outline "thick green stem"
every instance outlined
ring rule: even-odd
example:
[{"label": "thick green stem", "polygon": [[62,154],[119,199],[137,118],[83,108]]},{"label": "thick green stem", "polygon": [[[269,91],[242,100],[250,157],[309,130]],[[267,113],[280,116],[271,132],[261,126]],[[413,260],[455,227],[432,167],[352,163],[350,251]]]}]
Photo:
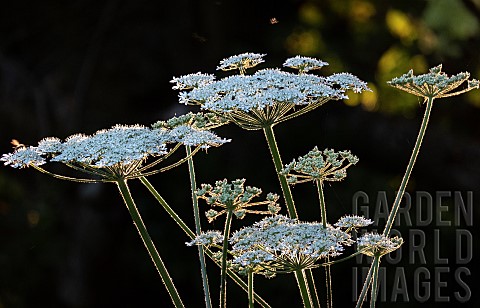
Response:
[{"label": "thick green stem", "polygon": [[320,302],[315,284],[314,278],[313,275],[313,270],[311,269],[307,269],[306,271],[305,269],[305,274],[310,291],[311,290],[310,295],[311,293],[313,307],[319,308],[321,307]]},{"label": "thick green stem", "polygon": [[378,281],[378,276],[380,260],[380,256],[375,256],[373,262],[372,270],[373,272],[372,277],[373,277],[371,293],[370,306],[370,308],[374,308],[375,306],[376,301],[377,297]]},{"label": "thick green stem", "polygon": [[228,245],[228,238],[229,236],[233,212],[232,210],[227,210],[227,217],[225,223],[223,237],[224,235],[222,251],[221,274],[220,297],[220,308],[226,308],[226,290],[227,278],[226,280],[227,272],[227,267]]},{"label": "thick green stem", "polygon": [[131,216],[144,244],[146,247],[158,271],[175,307],[184,307],[179,295],[165,266],[149,235],[138,210],[130,193],[130,192],[125,179],[121,179],[117,181],[117,185]]},{"label": "thick green stem", "polygon": [[295,275],[297,282],[301,295],[303,302],[305,308],[312,308],[312,302],[309,290],[307,285],[305,282],[305,274],[303,270],[297,270],[296,272],[295,270]]},{"label": "thick green stem", "polygon": [[[283,164],[275,137],[273,129],[273,125],[267,125],[263,127],[263,128],[267,143],[271,153],[277,175],[280,182],[288,213],[290,218],[298,218],[298,217],[294,202],[290,187],[287,181],[286,175],[280,173],[283,168]],[[297,281],[301,279],[304,284],[308,284],[315,293],[314,297],[315,301],[318,305],[315,306],[320,308],[320,303],[319,303],[313,276],[310,269],[307,270],[307,275],[302,275],[302,277],[296,277]]]},{"label": "thick green stem", "polygon": [[[163,198],[145,177],[140,177],[140,180],[142,183],[150,192],[156,199],[159,203],[171,217],[188,236],[192,241],[195,237],[195,234],[183,221],[173,210]],[[246,292],[248,291],[248,287],[246,283],[235,273],[230,270],[226,270],[229,277]],[[261,297],[256,293],[254,293],[255,301],[260,305],[265,308],[270,308],[270,305]],[[212,251],[208,249],[205,249],[205,254],[219,266],[221,265],[216,262]]]},{"label": "thick green stem", "polygon": [[248,304],[249,308],[254,308],[254,295],[253,297],[254,291],[253,293],[254,287],[254,274],[252,270],[248,271]]},{"label": "thick green stem", "polygon": [[[188,164],[192,196],[193,208],[196,234],[200,236],[201,230],[200,215],[199,213],[198,200],[195,194],[196,186],[195,171],[193,161],[193,157],[191,157],[191,148],[190,146],[186,146],[186,156],[191,158],[188,159]],[[206,267],[204,248],[202,245],[198,245],[198,251],[201,270],[201,274],[205,298],[206,308],[210,308],[212,307]]]},{"label": "thick green stem", "polygon": [[265,126],[263,129],[265,134],[266,140],[270,150],[273,160],[276,172],[280,182],[287,208],[288,212],[290,218],[297,218],[297,214],[293,199],[293,197],[285,175],[280,174],[280,172],[283,168],[283,164],[281,158],[275,138],[272,126]]},{"label": "thick green stem", "polygon": [[324,227],[327,227],[327,222],[326,207],[324,198],[323,185],[323,181],[321,180],[316,180],[315,182],[317,187],[319,198],[321,215],[322,223]]}]

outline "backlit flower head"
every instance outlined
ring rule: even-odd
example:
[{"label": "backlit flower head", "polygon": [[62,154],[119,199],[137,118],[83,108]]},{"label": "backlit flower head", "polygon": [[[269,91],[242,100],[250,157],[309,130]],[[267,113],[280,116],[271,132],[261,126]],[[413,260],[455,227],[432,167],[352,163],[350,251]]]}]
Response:
[{"label": "backlit flower head", "polygon": [[[345,92],[352,89],[356,92],[368,90],[366,83],[347,73],[333,75],[329,77],[321,77],[313,74],[293,73],[274,68],[260,70],[252,74],[248,75],[241,73],[210,82],[194,88],[190,91],[182,91],[179,95],[179,102],[186,104],[193,104],[200,105],[202,109],[222,115],[243,128],[252,130],[261,129],[268,125],[274,125],[312,110],[330,100],[336,100],[348,98]],[[229,67],[235,63],[244,63],[245,59],[254,64],[261,60],[244,54],[226,59],[222,67]],[[298,57],[287,60],[287,64],[304,63],[305,67],[312,69],[314,65],[319,66],[323,61]],[[309,61],[309,65],[305,64]]]},{"label": "backlit flower head", "polygon": [[266,54],[248,53],[244,53],[242,54],[236,55],[222,60],[216,70],[223,70],[225,71],[238,69],[242,75],[245,71],[245,70],[249,68],[254,67],[260,63],[264,62],[263,58]]},{"label": "backlit flower head", "polygon": [[206,130],[218,127],[228,123],[227,119],[217,114],[211,113],[205,113],[201,112],[195,113],[190,112],[183,115],[173,117],[165,121],[158,121],[152,125],[153,128],[166,129],[173,129],[179,126],[190,126],[195,129],[202,130]]},{"label": "backlit flower head", "polygon": [[339,181],[344,179],[347,175],[346,170],[350,166],[354,165],[358,162],[358,158],[350,153],[350,151],[342,151],[336,152],[330,149],[326,149],[321,152],[316,146],[313,150],[286,165],[284,169],[282,169],[281,173],[287,176],[287,181],[292,184],[296,184],[311,181]]},{"label": "backlit flower head", "polygon": [[[7,165],[18,168],[32,166],[38,170],[62,179],[84,182],[105,182],[114,181],[119,178],[130,179],[157,173],[168,169],[168,167],[151,171],[149,169],[155,166],[174,151],[175,147],[171,150],[168,145],[178,143],[194,146],[198,149],[213,146],[218,146],[229,141],[221,138],[209,131],[196,129],[189,126],[179,126],[172,129],[153,129],[138,125],[116,125],[109,129],[98,130],[94,135],[75,134],[67,138],[63,142],[57,138],[51,137],[41,140],[36,147],[20,148],[10,154],[4,154],[1,159]],[[60,162],[77,171],[89,174],[92,178],[80,179],[52,174],[39,166],[47,162]],[[146,163],[148,157],[153,157],[154,162]]]},{"label": "backlit flower head", "polygon": [[353,242],[348,234],[336,228],[329,226],[325,227],[320,223],[301,222],[295,219],[291,219],[281,215],[268,217],[252,225],[235,232],[230,239],[232,246],[231,253],[235,256],[232,263],[237,263],[244,267],[252,267],[259,271],[282,272],[290,272],[314,267],[316,262],[320,259],[340,255],[343,251],[345,245],[350,246]]},{"label": "backlit flower head", "polygon": [[[200,189],[195,192],[198,198],[203,199],[212,207],[206,214],[209,221],[210,222],[228,211],[233,212],[238,219],[243,219],[247,213],[260,214],[276,214],[280,209],[278,202],[279,196],[271,193],[268,194],[265,201],[251,202],[251,200],[259,196],[263,192],[259,188],[248,186],[244,187],[245,179],[234,180],[230,184],[226,179],[216,182],[214,186],[207,184],[202,184]],[[261,210],[251,209],[251,207],[263,206],[264,205],[268,208],[265,210]],[[218,211],[214,209],[215,207]]]},{"label": "backlit flower head", "polygon": [[346,229],[347,233],[358,228],[367,226],[373,224],[373,221],[362,216],[352,215],[346,215],[344,216],[338,220],[339,221],[333,225],[337,227]]},{"label": "backlit flower head", "polygon": [[382,256],[391,252],[399,248],[403,243],[403,239],[397,236],[390,238],[384,235],[376,233],[366,233],[357,239],[357,249],[364,254],[372,257],[375,256]]},{"label": "backlit flower head", "polygon": [[191,89],[199,87],[213,82],[215,78],[215,76],[211,74],[205,74],[198,72],[199,73],[189,74],[184,76],[178,77],[174,77],[170,82],[175,84],[176,85],[172,87],[173,89],[182,90]]},{"label": "backlit flower head", "polygon": [[[429,98],[433,99],[438,98],[454,96],[475,89],[479,89],[479,81],[475,79],[469,80],[471,74],[467,72],[462,72],[452,76],[449,76],[442,71],[442,65],[439,65],[430,69],[429,73],[423,74],[417,76],[413,75],[413,70],[399,77],[393,78],[391,81],[387,82],[389,85],[417,96],[424,97],[425,100]],[[463,84],[467,81],[467,85],[465,88],[452,92]]]},{"label": "backlit flower head", "polygon": [[305,73],[312,70],[316,70],[320,69],[324,66],[328,65],[328,63],[314,58],[301,56],[297,55],[297,56],[290,58],[289,58],[284,62],[283,66],[293,68],[299,70],[299,73]]},{"label": "backlit flower head", "polygon": [[4,165],[9,165],[14,168],[22,168],[27,167],[31,165],[39,166],[45,164],[46,162],[45,158],[41,154],[35,147],[30,146],[28,147],[20,147],[16,149],[13,153],[3,154],[0,160],[4,162]]},{"label": "backlit flower head", "polygon": [[223,239],[223,234],[219,231],[214,230],[210,231],[204,232],[197,236],[191,241],[186,243],[187,246],[200,245],[209,246],[222,243]]}]

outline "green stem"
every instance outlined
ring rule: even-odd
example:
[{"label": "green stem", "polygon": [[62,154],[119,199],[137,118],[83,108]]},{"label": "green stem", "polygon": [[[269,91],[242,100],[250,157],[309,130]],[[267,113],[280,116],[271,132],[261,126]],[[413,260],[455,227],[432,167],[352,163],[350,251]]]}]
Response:
[{"label": "green stem", "polygon": [[313,276],[313,271],[312,269],[308,269],[306,270],[305,271],[305,275],[307,280],[307,284],[308,284],[310,290],[314,290],[311,293],[313,307],[319,308],[321,307],[316,288],[315,283]]},{"label": "green stem", "polygon": [[309,290],[307,285],[305,282],[305,274],[303,270],[299,270],[295,271],[295,275],[297,282],[301,295],[303,302],[305,308],[312,308],[312,302]]},{"label": "green stem", "polygon": [[[191,158],[188,159],[188,164],[190,179],[194,215],[196,234],[200,236],[201,230],[200,215],[199,213],[198,200],[195,194],[196,185],[195,172],[193,161],[193,159],[191,156],[191,147],[186,145],[186,155]],[[210,308],[212,307],[206,267],[204,248],[202,245],[198,245],[198,251],[200,263],[201,270],[201,274],[205,298],[206,308]]]},{"label": "green stem", "polygon": [[[283,168],[283,164],[275,137],[273,129],[273,125],[265,125],[263,129],[269,149],[271,153],[277,175],[280,182],[288,213],[290,218],[298,218],[298,217],[294,202],[290,187],[287,181],[286,175],[280,173]],[[321,304],[319,303],[313,276],[310,269],[306,271],[309,272],[306,276],[302,274],[302,277],[297,277],[297,273],[295,273],[297,280],[303,280],[303,283],[310,285],[310,287],[315,293],[314,298],[318,308]]]},{"label": "green stem", "polygon": [[[430,115],[433,105],[434,97],[427,98],[426,109],[424,114],[419,132],[405,173],[403,177],[393,205],[388,217],[386,225],[382,235],[388,236],[389,235],[396,217],[399,208],[407,185],[418,155],[429,121]],[[372,278],[376,281],[378,278],[378,270],[373,275],[372,272],[374,270],[373,264],[369,271],[367,278],[362,289],[362,294],[367,292],[369,286]],[[361,304],[366,296],[363,294],[363,298],[360,302],[360,297],[357,303],[357,307],[361,307]]]},{"label": "green stem", "polygon": [[332,283],[331,270],[331,266],[329,265],[324,266],[326,278],[327,300],[327,308],[331,308],[333,307],[332,290],[332,286],[331,281]]},{"label": "green stem", "polygon": [[322,223],[324,227],[327,227],[327,222],[326,207],[324,198],[323,185],[323,181],[321,180],[316,180],[315,182],[317,187],[319,198],[320,203],[320,207]]},{"label": "green stem", "polygon": [[361,308],[364,301],[365,301],[366,297],[371,281],[374,263],[372,261],[372,264],[369,269],[368,274],[363,285],[361,293],[357,301],[356,306],[355,308]]},{"label": "green stem", "polygon": [[138,231],[158,271],[175,307],[184,307],[184,306],[169,274],[163,262],[150,237],[132,197],[126,182],[124,179],[117,180],[117,185],[131,216]]},{"label": "green stem", "polygon": [[297,218],[297,214],[293,199],[293,197],[285,175],[280,174],[280,172],[283,168],[283,164],[281,158],[275,138],[272,125],[263,128],[267,143],[269,147],[273,160],[275,167],[276,172],[280,182],[283,194],[287,207],[288,213],[290,218]]},{"label": "green stem", "polygon": [[[196,236],[195,234],[183,221],[173,210],[163,198],[145,177],[141,177],[139,178],[142,183],[150,192],[156,199],[159,203],[171,217],[187,235],[192,241]],[[248,287],[246,283],[235,273],[227,268],[227,273],[231,279],[245,291],[248,292]],[[256,293],[254,293],[255,301],[263,307],[266,308],[270,308],[270,305],[261,297]],[[221,265],[216,262],[213,256],[213,252],[208,249],[204,249],[205,254],[219,266]]]},{"label": "green stem", "polygon": [[226,278],[227,268],[228,244],[228,238],[229,236],[233,212],[232,210],[227,210],[227,217],[225,223],[223,235],[224,236],[223,243],[222,251],[221,270],[221,274],[220,297],[220,308],[226,308],[226,286],[227,282]]},{"label": "green stem", "polygon": [[371,295],[370,304],[370,308],[374,308],[375,306],[376,301],[377,297],[378,281],[378,276],[380,260],[380,256],[375,256],[373,261],[373,265],[372,270],[373,268],[373,275],[372,273],[373,279],[372,284]]},{"label": "green stem", "polygon": [[254,274],[252,270],[249,270],[248,273],[248,296],[249,308],[254,308],[254,295],[253,297],[254,291],[253,293],[254,287]]},{"label": "green stem", "polygon": [[394,203],[391,210],[384,230],[383,235],[388,236],[390,232],[393,225],[394,221],[402,200],[408,182],[421,146],[423,138],[425,134],[429,120],[430,115],[433,104],[434,98],[429,98],[427,101],[426,108],[422,122],[412,154],[405,173],[396,196]]}]

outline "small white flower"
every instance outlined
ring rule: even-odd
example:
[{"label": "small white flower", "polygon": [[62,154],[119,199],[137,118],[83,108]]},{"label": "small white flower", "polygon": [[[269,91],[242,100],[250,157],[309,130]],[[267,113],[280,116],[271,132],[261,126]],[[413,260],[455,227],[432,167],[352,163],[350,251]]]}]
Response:
[{"label": "small white flower", "polygon": [[390,238],[384,235],[376,233],[366,233],[357,239],[357,247],[359,251],[366,255],[371,256],[382,256],[391,252],[399,248],[403,243],[403,239],[397,236]]},{"label": "small white flower", "polygon": [[[462,93],[467,92],[473,89],[478,89],[480,84],[478,80],[473,79],[469,81],[470,73],[466,72],[462,72],[456,75],[450,76],[441,71],[442,69],[442,65],[438,65],[438,66],[431,68],[427,74],[423,74],[416,76],[413,75],[413,70],[411,70],[407,73],[399,77],[394,78],[387,83],[394,87],[407,92],[425,98],[423,99],[448,97],[461,94]],[[467,87],[461,90],[454,92],[452,92],[464,83],[467,80]]]},{"label": "small white flower", "polygon": [[216,70],[222,70],[226,71],[228,70],[239,69],[242,74],[247,68],[254,67],[260,63],[264,62],[263,58],[266,54],[248,53],[244,53],[242,54],[236,55],[222,60]]},{"label": "small white flower", "polygon": [[301,73],[310,71],[311,70],[316,70],[321,68],[324,66],[328,65],[328,63],[314,58],[300,56],[298,55],[296,56],[288,59],[284,62],[283,66],[298,69]]},{"label": "small white flower", "polygon": [[7,154],[3,154],[0,160],[4,162],[4,165],[9,165],[14,168],[22,168],[27,167],[30,165],[40,166],[46,163],[46,161],[40,154],[35,147],[22,147],[18,148],[12,153]]},{"label": "small white flower", "polygon": [[223,236],[221,232],[220,231],[212,230],[214,231],[209,231],[202,233],[196,237],[191,241],[186,243],[187,246],[200,245],[211,246],[209,245],[219,244],[223,242]]},{"label": "small white flower", "polygon": [[317,261],[323,258],[336,256],[342,253],[344,249],[343,245],[351,245],[353,242],[348,234],[338,229],[329,226],[325,227],[320,223],[314,223],[300,222],[295,219],[291,219],[281,215],[265,218],[249,227],[246,227],[234,233],[230,239],[232,246],[232,254],[236,256],[233,261],[243,266],[249,266],[254,267],[261,266],[265,269],[275,271],[289,272],[300,269],[304,269],[313,267]]},{"label": "small white flower", "polygon": [[338,220],[338,222],[334,224],[336,227],[345,228],[348,230],[354,229],[367,226],[373,224],[373,221],[362,216],[352,215],[346,215],[344,216]]},{"label": "small white flower", "polygon": [[213,82],[215,78],[215,76],[211,74],[206,74],[199,72],[198,73],[190,74],[179,77],[174,77],[170,82],[176,84],[171,89],[182,90],[196,88]]}]

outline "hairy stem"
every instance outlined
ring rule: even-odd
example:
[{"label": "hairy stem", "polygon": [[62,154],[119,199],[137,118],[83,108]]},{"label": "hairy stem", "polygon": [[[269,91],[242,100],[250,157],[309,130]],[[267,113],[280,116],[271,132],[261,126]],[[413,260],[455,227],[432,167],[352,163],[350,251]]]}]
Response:
[{"label": "hairy stem", "polygon": [[[186,145],[186,154],[189,158],[188,163],[189,172],[192,195],[193,208],[195,224],[196,235],[200,235],[201,231],[200,217],[198,204],[198,200],[195,194],[196,185],[195,172],[193,161],[193,157],[191,157],[191,147]],[[198,252],[201,270],[201,274],[206,306],[206,308],[210,308],[212,307],[210,295],[210,291],[208,282],[208,278],[206,268],[204,249],[203,245],[198,245]]]},{"label": "hairy stem", "polygon": [[297,218],[297,214],[293,199],[293,197],[285,175],[280,174],[280,172],[283,168],[283,164],[281,158],[275,138],[272,126],[266,126],[263,128],[267,143],[269,147],[273,160],[276,172],[280,182],[283,194],[287,207],[288,213],[290,218]]},{"label": "hairy stem", "polygon": [[254,291],[253,293],[254,287],[254,274],[252,270],[248,271],[248,302],[249,308],[254,308],[254,295],[253,297]]},{"label": "hairy stem", "polygon": [[357,301],[355,308],[359,308],[362,307],[363,302],[365,301],[366,297],[371,281],[373,270],[373,261],[368,272],[367,276],[363,285],[362,290]]},{"label": "hairy stem", "polygon": [[393,205],[391,210],[384,230],[383,235],[388,236],[390,232],[392,227],[402,200],[407,185],[412,171],[414,166],[427,128],[434,99],[430,97],[427,101],[426,108],[418,136],[405,173],[402,180],[398,191]]},{"label": "hairy stem", "polygon": [[184,307],[179,295],[165,266],[149,235],[138,210],[130,193],[130,192],[125,179],[121,179],[117,181],[117,185],[137,229],[143,242],[147,249],[158,271],[175,307]]},{"label": "hairy stem", "polygon": [[[283,168],[283,164],[275,137],[273,129],[273,125],[265,125],[263,128],[267,143],[271,153],[277,175],[280,182],[288,213],[290,218],[298,218],[298,217],[290,187],[287,181],[286,175],[280,173]],[[307,275],[302,275],[302,277],[297,277],[297,281],[300,279],[304,280],[303,282],[309,285],[310,287],[315,293],[313,297],[318,307],[320,306],[313,276],[310,269],[307,270]]]},{"label": "hairy stem", "polygon": [[324,198],[323,185],[323,181],[321,180],[316,180],[315,182],[317,187],[319,198],[321,215],[322,223],[324,227],[327,227],[327,223],[326,206]]},{"label": "hairy stem", "polygon": [[221,274],[220,297],[220,308],[226,308],[226,286],[227,282],[226,278],[228,249],[228,238],[229,236],[233,212],[232,210],[227,210],[227,217],[225,223],[223,237],[224,235],[222,251],[221,270]]},{"label": "hairy stem", "polygon": [[[407,168],[403,177],[391,210],[389,214],[385,228],[382,235],[388,236],[390,233],[403,197],[407,185],[418,155],[429,121],[431,110],[433,105],[434,97],[429,97],[426,102],[426,109],[422,121],[421,125]],[[377,280],[378,278],[378,270],[373,274],[374,269],[373,264],[369,271],[367,278],[362,289],[362,294],[367,292],[372,279]],[[361,307],[361,305],[365,297],[363,294],[363,299],[357,301],[357,307]],[[375,301],[376,299],[371,298],[371,301]],[[378,264],[380,261],[378,259]]]},{"label": "hairy stem", "polygon": [[308,286],[305,282],[305,274],[303,270],[298,270],[294,272],[297,275],[295,275],[297,282],[301,295],[303,302],[305,308],[312,308],[312,301],[309,290],[308,291]]},{"label": "hairy stem", "polygon": [[376,301],[377,297],[378,281],[378,276],[380,260],[380,256],[375,256],[373,261],[372,272],[373,270],[372,278],[373,276],[371,294],[370,304],[370,308],[374,308],[375,306]]}]

